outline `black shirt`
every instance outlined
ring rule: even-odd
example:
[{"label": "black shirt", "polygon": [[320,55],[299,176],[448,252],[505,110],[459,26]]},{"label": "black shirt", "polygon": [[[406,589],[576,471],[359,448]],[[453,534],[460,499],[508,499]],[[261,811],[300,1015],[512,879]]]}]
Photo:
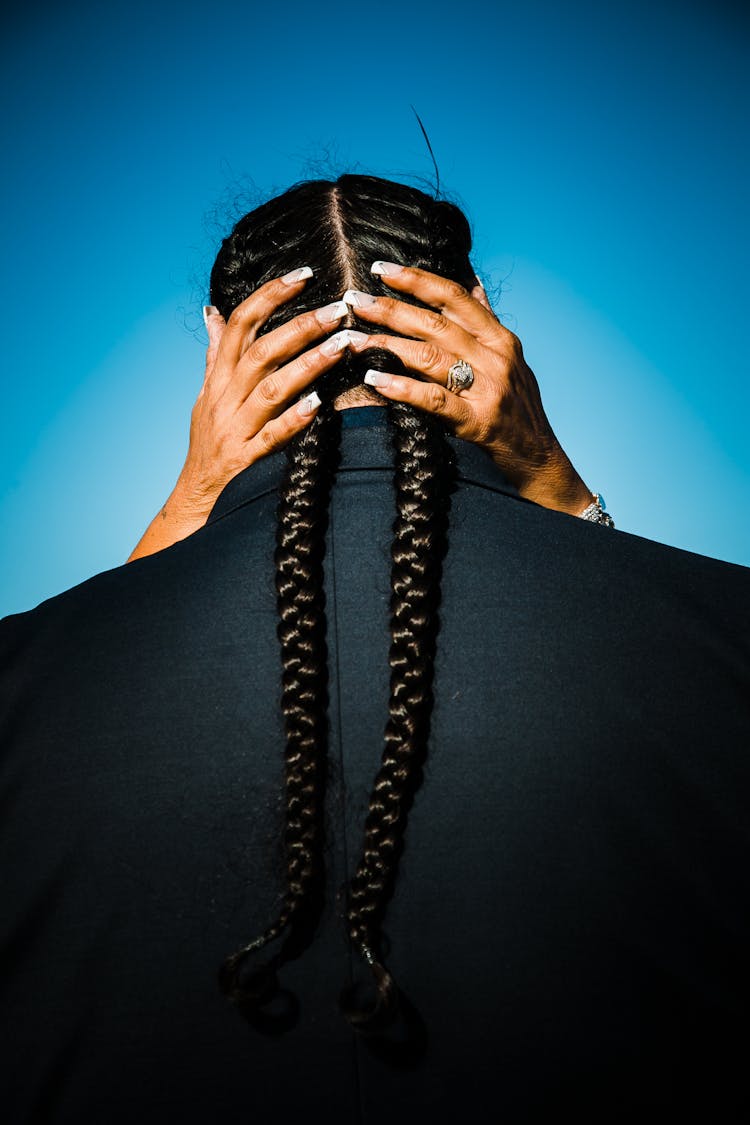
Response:
[{"label": "black shirt", "polygon": [[292,1029],[270,1036],[248,1026],[217,990],[216,971],[223,958],[274,920],[283,887],[283,754],[273,562],[276,495],[283,455],[253,465],[228,484],[205,528],[166,551],[98,576],[0,626],[2,722],[0,764],[2,879],[2,1121],[54,1123],[380,1121],[556,1122],[564,1114],[583,1122],[738,1121],[745,1102],[750,768],[749,571],[538,508],[520,499],[481,450],[455,441],[460,479],[452,500],[429,757],[409,820],[396,888],[385,919],[386,961],[406,995],[406,1021],[391,1043],[361,1042],[337,1012],[337,998],[354,965],[342,919],[342,890],[360,855],[364,814],[381,753],[388,694],[389,551],[393,513],[391,456],[382,409],[347,410],[342,464],[334,487],[326,563],[330,709],[326,909],[311,947],[281,971],[300,1007]]}]

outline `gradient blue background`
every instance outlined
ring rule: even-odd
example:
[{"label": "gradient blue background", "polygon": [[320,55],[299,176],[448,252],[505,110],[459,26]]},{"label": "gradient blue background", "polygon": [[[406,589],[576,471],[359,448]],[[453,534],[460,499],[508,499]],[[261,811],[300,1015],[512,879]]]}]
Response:
[{"label": "gradient blue background", "polygon": [[504,322],[520,335],[554,427],[587,483],[603,492],[620,528],[688,549],[750,565],[747,330],[748,288],[748,23],[740,4],[691,2],[434,4],[164,3],[32,4],[5,18],[2,52],[5,368],[0,449],[1,614],[20,610],[124,559],[172,487],[186,452],[190,408],[202,381],[204,335],[200,312],[216,242],[240,210],[331,161],[326,171],[363,170],[400,178],[432,177],[431,163],[409,105],[416,105],[431,135],[445,189],[467,208],[476,234],[475,257]]}]

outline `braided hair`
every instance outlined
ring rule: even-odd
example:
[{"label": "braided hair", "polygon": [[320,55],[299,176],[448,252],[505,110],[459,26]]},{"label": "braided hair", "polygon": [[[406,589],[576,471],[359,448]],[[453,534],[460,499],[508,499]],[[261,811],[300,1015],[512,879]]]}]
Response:
[{"label": "braided hair", "polygon": [[[362,355],[349,353],[315,385],[324,401],[314,420],[286,446],[287,468],[279,493],[275,563],[281,665],[281,706],[285,724],[286,888],[278,916],[262,934],[227,958],[219,971],[220,987],[250,1018],[278,992],[277,968],[308,941],[322,909],[323,863],[322,815],[327,757],[327,660],[323,567],[328,505],[340,449],[340,417],[332,403],[339,393],[360,385],[366,368],[401,369],[394,355],[372,348]],[[383,754],[370,799],[361,857],[347,889],[346,922],[350,941],[368,969],[375,996],[362,1004],[352,986],[341,991],[341,1012],[356,1030],[369,1034],[386,1028],[398,1009],[398,988],[382,956],[380,929],[393,888],[411,802],[420,783],[429,735],[442,557],[445,548],[451,461],[442,424],[405,403],[386,403],[394,453],[396,512],[391,553],[390,652],[390,695]],[[302,293],[271,315],[263,332],[302,312],[338,299],[348,287],[390,294],[384,283],[369,272],[373,260],[382,259],[424,268],[470,287],[474,284],[469,223],[456,205],[434,199],[415,188],[371,176],[346,174],[336,179],[301,182],[243,217],[222,244],[211,274],[211,301],[225,317],[258,286],[304,263],[312,266],[313,276]],[[263,948],[266,960],[259,967],[254,954]]]}]

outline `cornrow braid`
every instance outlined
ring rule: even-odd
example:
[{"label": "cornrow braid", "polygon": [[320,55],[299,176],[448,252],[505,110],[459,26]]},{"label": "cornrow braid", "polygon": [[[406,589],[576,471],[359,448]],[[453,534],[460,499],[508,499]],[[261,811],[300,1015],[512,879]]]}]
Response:
[{"label": "cornrow braid", "polygon": [[376,777],[365,824],[363,854],[349,887],[347,918],[350,939],[372,972],[376,993],[375,1004],[367,1008],[356,1005],[353,988],[344,989],[339,1002],[344,1014],[359,1031],[370,1033],[384,1029],[398,1012],[398,989],[392,976],[381,963],[379,929],[395,880],[408,812],[421,781],[430,728],[434,661],[439,623],[440,580],[447,532],[451,461],[442,430],[429,417],[404,404],[394,403],[391,408],[397,514],[393,529],[391,584],[390,700],[382,763]]},{"label": "cornrow braid", "polygon": [[[282,659],[282,708],[286,738],[285,765],[286,807],[285,846],[288,882],[278,919],[260,936],[228,957],[220,969],[220,982],[223,991],[246,1011],[269,1001],[278,989],[276,971],[288,956],[297,954],[311,935],[323,904],[324,874],[322,862],[322,811],[325,785],[327,738],[327,657],[323,565],[329,498],[340,446],[340,418],[330,404],[321,408],[314,420],[288,448],[286,474],[277,508],[276,584],[279,621],[277,629]],[[282,949],[249,973],[244,971],[249,956],[285,933],[291,931]]]}]

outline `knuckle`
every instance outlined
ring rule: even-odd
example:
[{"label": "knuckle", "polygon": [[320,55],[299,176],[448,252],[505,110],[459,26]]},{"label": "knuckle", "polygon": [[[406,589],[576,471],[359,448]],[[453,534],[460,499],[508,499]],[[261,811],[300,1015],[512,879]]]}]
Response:
[{"label": "knuckle", "polygon": [[261,336],[253,342],[250,350],[253,363],[260,366],[264,366],[269,363],[272,357],[272,348],[267,336]]},{"label": "knuckle", "polygon": [[508,342],[509,348],[513,356],[520,358],[523,354],[522,344],[520,338],[514,333],[509,331],[508,334],[509,337]]},{"label": "knuckle", "polygon": [[260,381],[256,389],[257,396],[263,402],[270,404],[275,404],[281,396],[281,388],[277,379],[273,376],[268,376]]},{"label": "knuckle", "polygon": [[257,439],[264,455],[269,454],[275,451],[279,443],[277,435],[272,427],[267,425],[260,430],[257,436]]},{"label": "knuckle", "polygon": [[417,350],[417,357],[419,369],[432,373],[443,373],[447,368],[444,355],[441,350],[431,343],[421,343]]},{"label": "knuckle", "polygon": [[314,312],[309,312],[297,317],[290,321],[287,325],[292,337],[295,342],[304,342],[310,335],[313,330],[321,331],[320,323],[317,320]]},{"label": "knuckle", "polygon": [[426,396],[428,409],[433,412],[438,413],[444,412],[447,406],[447,392],[442,386],[435,384],[430,384],[427,389]]},{"label": "knuckle", "polygon": [[445,291],[444,295],[447,300],[457,302],[468,297],[468,292],[464,286],[453,280],[447,279],[445,283]]},{"label": "knuckle", "polygon": [[483,341],[489,349],[499,354],[503,352],[508,338],[508,330],[498,321],[496,320],[486,331],[483,335]]},{"label": "knuckle", "polygon": [[432,334],[440,335],[446,332],[451,326],[451,321],[440,313],[431,312],[427,312],[426,317],[429,330]]},{"label": "knuckle", "polygon": [[247,310],[242,304],[234,308],[230,314],[226,325],[233,330],[241,329],[247,320]]},{"label": "knuckle", "polygon": [[271,405],[278,403],[283,396],[283,390],[279,378],[274,375],[268,375],[258,383],[255,389],[255,393],[260,399],[262,403],[267,403]]}]

